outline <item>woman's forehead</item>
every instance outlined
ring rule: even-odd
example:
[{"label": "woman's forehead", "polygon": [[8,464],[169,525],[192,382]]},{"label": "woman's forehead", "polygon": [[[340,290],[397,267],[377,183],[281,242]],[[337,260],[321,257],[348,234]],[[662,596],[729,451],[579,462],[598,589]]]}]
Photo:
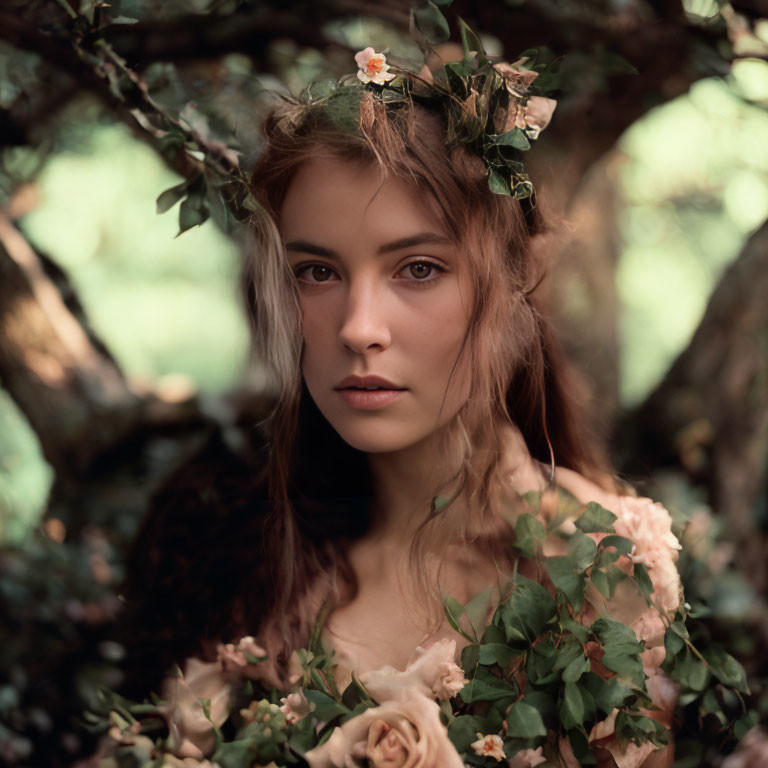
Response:
[{"label": "woman's forehead", "polygon": [[281,209],[279,226],[284,239],[325,236],[334,240],[347,240],[358,236],[394,238],[428,231],[449,238],[436,202],[431,194],[420,191],[414,181],[392,175],[386,176],[375,163],[320,157],[303,163],[296,172],[289,186]]}]

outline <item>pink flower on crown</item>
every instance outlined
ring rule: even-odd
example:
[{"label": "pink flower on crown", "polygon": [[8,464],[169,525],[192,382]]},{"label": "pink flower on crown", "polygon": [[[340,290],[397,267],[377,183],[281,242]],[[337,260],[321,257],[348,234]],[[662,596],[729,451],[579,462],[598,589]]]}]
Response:
[{"label": "pink flower on crown", "polygon": [[389,66],[383,53],[376,53],[372,47],[368,47],[354,55],[359,69],[356,76],[364,83],[372,82],[378,85],[383,85],[394,78],[396,74],[388,72]]}]

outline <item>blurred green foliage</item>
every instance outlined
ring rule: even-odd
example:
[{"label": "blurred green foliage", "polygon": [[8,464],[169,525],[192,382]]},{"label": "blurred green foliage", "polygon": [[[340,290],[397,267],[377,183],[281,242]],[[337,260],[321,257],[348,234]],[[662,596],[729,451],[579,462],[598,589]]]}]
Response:
[{"label": "blurred green foliage", "polygon": [[621,395],[625,405],[635,404],[648,394],[687,343],[700,320],[710,293],[724,268],[737,256],[749,235],[768,218],[768,112],[768,62],[746,61],[737,64],[728,80],[709,79],[696,82],[688,94],[654,110],[625,133],[619,148],[628,157],[622,173],[623,208],[619,224],[624,246],[616,278],[622,306]]}]

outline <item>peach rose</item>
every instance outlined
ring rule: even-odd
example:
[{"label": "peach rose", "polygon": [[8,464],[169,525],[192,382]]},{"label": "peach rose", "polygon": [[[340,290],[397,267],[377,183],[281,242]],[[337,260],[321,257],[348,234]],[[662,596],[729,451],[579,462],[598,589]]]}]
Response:
[{"label": "peach rose", "polygon": [[257,678],[262,674],[258,664],[252,662],[246,656],[259,659],[267,656],[266,651],[258,645],[252,636],[245,636],[236,643],[218,644],[217,649],[218,659],[223,671],[236,673],[249,678]]},{"label": "peach rose", "polygon": [[305,716],[311,711],[311,705],[304,695],[302,691],[288,694],[288,696],[281,699],[280,711],[285,715],[287,725],[293,725]]},{"label": "peach rose", "polygon": [[677,608],[679,601],[680,578],[675,563],[681,545],[671,530],[671,517],[664,506],[647,498],[638,498],[623,496],[619,498],[617,518],[614,526],[616,533],[632,540],[635,546],[630,557],[633,562],[641,563],[647,567],[654,586],[654,601],[659,608],[666,611],[672,611]]},{"label": "peach rose", "polygon": [[[157,710],[168,722],[169,732],[168,749],[179,757],[201,759],[215,748],[214,724],[218,728],[225,722],[229,714],[229,699],[231,687],[231,677],[222,672],[220,662],[205,662],[191,657],[186,663],[183,675],[165,678],[162,690],[163,705]],[[209,720],[199,699],[208,699],[210,703]]]},{"label": "peach rose", "polygon": [[311,768],[344,768],[357,765],[360,760],[367,759],[371,768],[463,768],[463,762],[448,737],[445,726],[441,723],[439,706],[417,689],[411,689],[400,701],[385,701],[381,706],[369,709],[335,729],[325,743],[307,752],[305,758]]},{"label": "peach rose", "polygon": [[456,695],[468,682],[464,676],[463,670],[455,663],[456,641],[451,639],[441,639],[427,648],[417,647],[415,660],[408,665],[404,672],[388,666],[361,674],[361,681],[377,701],[401,700],[414,689],[428,698],[448,699]]},{"label": "peach rose", "polygon": [[539,765],[547,762],[547,758],[543,755],[543,746],[535,749],[525,749],[515,754],[509,761],[509,768],[534,768]]}]

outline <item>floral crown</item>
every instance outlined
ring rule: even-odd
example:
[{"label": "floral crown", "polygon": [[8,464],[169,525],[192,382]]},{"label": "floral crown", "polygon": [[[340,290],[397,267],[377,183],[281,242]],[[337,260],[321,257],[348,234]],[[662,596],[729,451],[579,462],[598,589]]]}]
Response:
[{"label": "floral crown", "polygon": [[[489,188],[495,193],[522,199],[533,198],[533,187],[521,159],[521,152],[527,150],[550,121],[556,105],[555,100],[541,95],[553,82],[552,74],[554,67],[538,66],[535,61],[536,51],[531,51],[513,63],[492,62],[485,53],[479,39],[464,22],[460,20],[464,55],[460,61],[447,62],[434,72],[425,67],[417,74],[388,64],[385,55],[369,47],[356,53],[357,78],[364,88],[388,103],[409,100],[442,111],[447,121],[447,145],[463,144],[482,159],[487,170]],[[539,78],[546,71],[547,77]]]}]

